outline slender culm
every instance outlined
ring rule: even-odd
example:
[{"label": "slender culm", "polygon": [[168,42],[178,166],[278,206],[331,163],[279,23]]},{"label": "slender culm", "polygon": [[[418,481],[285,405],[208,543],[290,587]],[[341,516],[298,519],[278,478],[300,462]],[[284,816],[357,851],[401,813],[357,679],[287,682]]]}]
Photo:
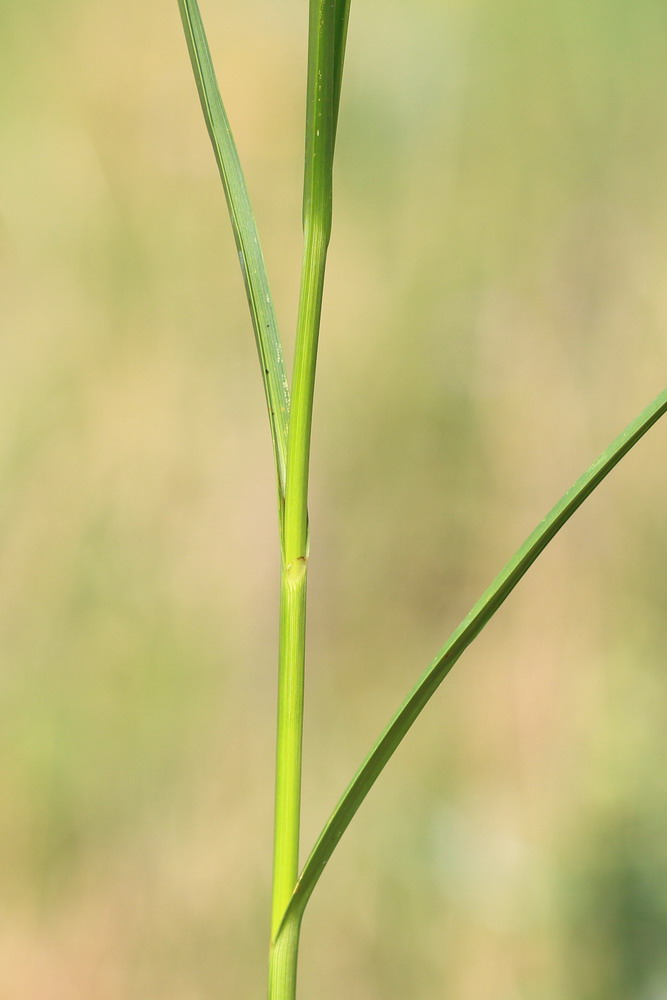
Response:
[{"label": "slender culm", "polygon": [[300,871],[300,842],[302,747],[306,653],[306,604],[309,550],[308,492],[315,380],[328,248],[332,230],[333,168],[349,13],[349,0],[310,0],[303,198],[303,249],[293,371],[289,388],[284,368],[282,345],[257,230],[237,152],[217,84],[197,0],[178,0],[197,88],[224,189],[242,269],[267,402],[277,481],[280,569],[280,593],[273,875],[269,963],[269,1000],[295,1000],[300,929],[305,908],[332,853],[378,777],[425,706],[460,657],[488,623],[544,549],[601,482],[667,410],[667,390],[661,393],[608,447],[526,539],[442,647],[371,748],[329,818]]}]

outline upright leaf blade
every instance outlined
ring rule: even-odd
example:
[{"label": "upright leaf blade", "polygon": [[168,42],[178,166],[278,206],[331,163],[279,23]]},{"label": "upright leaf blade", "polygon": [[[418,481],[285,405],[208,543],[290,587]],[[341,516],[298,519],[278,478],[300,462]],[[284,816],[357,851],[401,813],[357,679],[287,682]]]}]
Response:
[{"label": "upright leaf blade", "polygon": [[254,331],[267,403],[280,497],[284,501],[286,477],[287,436],[289,414],[289,393],[279,332],[258,233],[237,151],[219,90],[197,0],[178,0],[179,7],[201,104],[223,185],[241,265]]},{"label": "upright leaf blade", "polygon": [[350,0],[334,0],[335,6],[334,65],[333,108],[333,121],[334,143],[337,129],[345,54],[350,8]]},{"label": "upright leaf blade", "polygon": [[309,898],[336,846],[358,809],[389,760],[425,706],[461,655],[494,615],[532,564],[573,514],[615,466],[667,410],[667,390],[665,390],[619,435],[580,479],[574,484],[530,535],[495,579],[447,641],[385,729],[365,759],[327,822],[302,871],[275,940],[283,933],[291,933],[299,925]]}]

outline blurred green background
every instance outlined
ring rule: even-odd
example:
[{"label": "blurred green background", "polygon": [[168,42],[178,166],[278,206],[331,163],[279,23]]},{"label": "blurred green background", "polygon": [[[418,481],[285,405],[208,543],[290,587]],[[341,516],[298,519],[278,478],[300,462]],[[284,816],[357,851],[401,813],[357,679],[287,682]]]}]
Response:
[{"label": "blurred green background", "polygon": [[[0,996],[12,1000],[192,1000],[264,996],[268,928],[274,731],[277,552],[271,453],[256,358],[226,210],[197,101],[175,1],[0,0],[0,475]],[[306,847],[386,718],[482,589],[565,488],[664,385],[667,355],[667,7],[662,0],[354,0],[337,161],[335,218],[315,413],[304,827]],[[309,909],[303,934],[301,996],[335,1000],[665,1000],[667,996],[667,602],[665,501],[667,428],[659,424],[558,538],[448,680],[347,833]],[[299,268],[305,0],[205,1],[202,10],[258,217],[285,338],[291,344]]]}]

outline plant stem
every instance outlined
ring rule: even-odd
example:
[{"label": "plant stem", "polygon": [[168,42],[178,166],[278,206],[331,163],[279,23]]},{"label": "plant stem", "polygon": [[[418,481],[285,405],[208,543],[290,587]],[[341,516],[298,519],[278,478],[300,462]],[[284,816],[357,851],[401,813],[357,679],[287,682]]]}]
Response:
[{"label": "plant stem", "polygon": [[307,112],[303,215],[304,245],[289,422],[282,555],[278,716],[272,917],[272,946],[270,962],[269,993],[271,1000],[292,1000],[295,996],[299,922],[292,922],[289,932],[274,940],[298,879],[298,865],[304,682],[308,540],[308,486],[314,386],[327,250],[331,231],[332,193],[332,164],[335,123],[334,97],[335,77],[335,22],[336,6],[333,0],[310,0]]},{"label": "plant stem", "polygon": [[306,565],[304,560],[296,560],[288,564],[283,556],[281,580],[278,712],[276,762],[273,889],[271,925],[272,939],[276,932],[297,880],[298,866],[304,686],[306,592]]}]

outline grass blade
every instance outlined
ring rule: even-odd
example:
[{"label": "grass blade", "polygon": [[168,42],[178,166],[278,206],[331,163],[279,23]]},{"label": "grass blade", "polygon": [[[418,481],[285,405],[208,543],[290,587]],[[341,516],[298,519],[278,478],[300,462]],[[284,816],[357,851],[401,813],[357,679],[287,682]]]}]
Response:
[{"label": "grass blade", "polygon": [[334,0],[335,4],[334,20],[335,24],[334,45],[334,74],[333,97],[333,127],[334,143],[337,129],[340,101],[349,16],[350,0]]},{"label": "grass blade", "polygon": [[460,656],[494,615],[532,564],[572,515],[614,467],[667,410],[667,390],[665,390],[619,435],[580,479],[568,491],[520,547],[451,636],[403,703],[369,753],[339,802],[323,830],[302,871],[278,932],[277,938],[299,926],[307,902],[333,851],[367,794],[409,729]]},{"label": "grass blade", "polygon": [[183,25],[204,116],[222,181],[240,260],[255,336],[268,410],[281,505],[284,500],[286,479],[287,437],[289,413],[289,393],[279,332],[258,233],[237,151],[219,90],[197,0],[178,0]]}]

